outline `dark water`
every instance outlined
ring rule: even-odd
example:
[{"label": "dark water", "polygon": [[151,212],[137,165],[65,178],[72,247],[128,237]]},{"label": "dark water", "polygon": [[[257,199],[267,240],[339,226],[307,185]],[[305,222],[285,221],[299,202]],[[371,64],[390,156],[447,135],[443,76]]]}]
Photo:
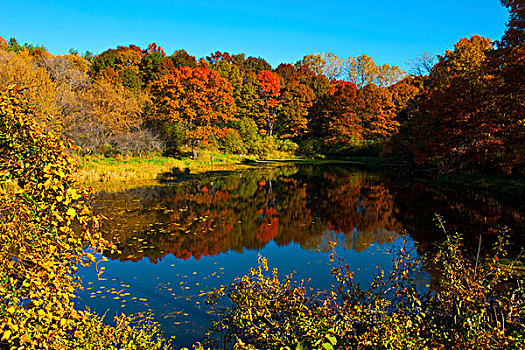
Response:
[{"label": "dark water", "polygon": [[[498,225],[510,225],[516,241],[520,241],[524,226],[522,208],[516,205],[505,205],[494,199],[467,192],[430,188],[420,183],[399,181],[385,175],[339,166],[290,165],[270,168],[256,168],[239,172],[211,173],[196,177],[189,176],[182,182],[152,187],[138,188],[117,193],[100,193],[96,203],[96,211],[108,218],[103,228],[106,238],[118,241],[119,254],[106,254],[109,260],[80,271],[86,289],[79,294],[79,305],[86,305],[110,319],[117,313],[153,312],[166,334],[175,336],[176,345],[185,346],[199,340],[216,315],[217,310],[205,304],[205,292],[222,284],[228,284],[257,264],[258,254],[268,258],[270,267],[277,267],[281,275],[295,273],[296,279],[311,278],[310,286],[313,290],[330,288],[333,281],[328,257],[331,241],[337,242],[337,252],[356,271],[356,280],[365,285],[381,265],[387,269],[391,266],[390,249],[402,244],[404,238],[420,255],[431,248],[433,243],[443,239],[444,232],[437,228],[433,219],[435,212],[445,216],[449,231],[464,232],[467,244],[477,245],[480,233],[485,244],[496,238]],[[428,284],[429,277],[422,277],[422,285]]]}]

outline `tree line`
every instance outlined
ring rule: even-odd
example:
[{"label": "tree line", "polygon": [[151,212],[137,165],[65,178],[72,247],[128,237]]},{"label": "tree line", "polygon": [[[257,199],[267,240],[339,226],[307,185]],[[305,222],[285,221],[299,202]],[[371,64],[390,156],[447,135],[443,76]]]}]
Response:
[{"label": "tree line", "polygon": [[200,149],[208,147],[231,153],[269,157],[277,150],[304,156],[342,156],[365,152],[394,156],[406,166],[445,171],[493,169],[510,173],[523,172],[524,122],[524,9],[518,0],[501,0],[509,10],[510,16],[504,36],[496,42],[477,36],[462,39],[450,50],[439,56],[425,54],[413,60],[411,74],[404,73],[398,66],[379,65],[367,54],[343,59],[330,52],[312,54],[293,64],[282,63],[274,69],[262,58],[217,51],[200,60],[181,49],[168,56],[161,47],[154,43],[145,48],[132,45],[109,49],[97,55],[87,52],[82,56],[72,49],[68,55],[53,56],[42,47],[20,44],[14,39],[0,42],[0,72],[3,85],[16,84],[21,86],[38,113],[55,115],[57,132],[91,152],[108,154],[123,153],[137,154],[158,153],[173,155],[189,152],[196,158]]}]

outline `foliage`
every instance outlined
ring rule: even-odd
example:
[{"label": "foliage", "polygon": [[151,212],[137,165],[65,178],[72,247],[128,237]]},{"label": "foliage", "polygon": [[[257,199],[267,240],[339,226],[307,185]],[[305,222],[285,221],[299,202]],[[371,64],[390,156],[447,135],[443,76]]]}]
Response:
[{"label": "foliage", "polygon": [[370,56],[364,54],[360,56],[348,58],[346,63],[347,67],[347,72],[346,72],[348,81],[355,83],[360,88],[370,84],[375,84],[381,87],[386,87],[401,81],[405,74],[399,67],[386,64],[378,66]]},{"label": "foliage", "polygon": [[67,153],[67,145],[62,142],[51,132],[47,131],[44,122],[37,119],[27,99],[14,87],[1,90],[0,100],[0,203],[0,346],[15,349],[21,348],[32,349],[48,348],[55,349],[97,349],[102,348],[157,349],[162,347],[163,340],[159,337],[156,325],[146,318],[140,320],[135,328],[131,327],[135,321],[132,317],[120,316],[115,319],[115,326],[109,326],[103,323],[101,318],[88,310],[79,311],[74,308],[73,302],[75,289],[80,287],[80,279],[74,274],[80,265],[95,261],[94,254],[84,252],[84,246],[89,245],[97,249],[116,249],[97,232],[99,218],[92,215],[88,192],[75,187],[72,178],[75,162]]},{"label": "foliage", "polygon": [[167,57],[163,49],[155,43],[151,43],[148,47],[143,53],[139,66],[140,73],[141,75],[141,79],[148,88],[151,84],[159,79],[162,75],[169,74],[175,67],[172,60]]},{"label": "foliage", "polygon": [[524,117],[525,113],[525,88],[523,82],[525,78],[525,9],[522,2],[515,0],[501,0],[502,4],[509,10],[509,19],[505,33],[498,45],[498,49],[492,53],[490,65],[497,79],[494,89],[494,100],[499,114],[504,117],[505,126],[502,133],[502,137],[505,147],[505,153],[503,157],[502,168],[507,173],[518,172],[525,175],[525,121]]},{"label": "foliage", "polygon": [[373,140],[384,139],[397,132],[399,125],[397,118],[397,112],[392,95],[388,89],[369,84],[358,91],[358,103],[356,107],[356,112],[360,118],[363,130],[362,137],[366,140]]},{"label": "foliage", "polygon": [[245,146],[242,138],[238,130],[232,128],[228,128],[227,133],[228,135],[224,137],[221,141],[220,145],[220,149],[227,153],[232,154],[237,154],[241,155],[247,153],[247,150]]},{"label": "foliage", "polygon": [[140,89],[143,84],[140,73],[140,65],[142,58],[142,50],[138,47],[134,45],[127,46],[118,46],[117,49],[110,49],[95,57],[91,66],[91,75],[96,78],[103,77],[105,80],[110,81],[115,84],[121,84],[127,88],[132,89]]},{"label": "foliage", "polygon": [[432,69],[435,64],[437,60],[437,56],[424,51],[422,54],[418,56],[413,59],[410,59],[408,63],[410,68],[410,74],[417,76],[427,76],[431,73]]},{"label": "foliage", "polygon": [[[35,116],[40,119],[44,120],[49,115],[55,115],[59,109],[57,101],[57,93],[53,82],[45,69],[38,65],[36,60],[27,50],[23,50],[16,54],[8,51],[0,50],[0,88],[5,89],[11,85],[16,84],[20,90],[30,102],[34,109]],[[53,126],[58,127],[57,122],[53,120]]]},{"label": "foliage", "polygon": [[195,68],[183,67],[175,70],[170,74],[164,76],[153,85],[152,92],[154,97],[156,118],[163,120],[169,123],[176,123],[183,127],[193,150],[197,149],[201,141],[207,141],[211,135],[220,132],[219,127],[224,125],[234,115],[235,107],[231,92],[231,84],[215,71],[200,67]]},{"label": "foliage", "polygon": [[101,78],[91,83],[90,88],[77,93],[76,107],[80,109],[72,111],[63,117],[66,126],[65,135],[73,139],[80,146],[89,148],[91,152],[100,152],[105,144],[118,145],[119,152],[137,154],[146,149],[147,145],[143,148],[125,147],[124,141],[127,135],[131,134],[138,139],[142,130],[142,110],[147,100],[147,96],[138,91],[131,91],[122,85],[114,85]]},{"label": "foliage", "polygon": [[330,258],[336,263],[331,272],[337,282],[331,291],[309,294],[306,281],[294,282],[291,275],[280,280],[276,268],[270,274],[266,259],[260,257],[258,267],[250,269],[250,273],[228,286],[223,286],[211,293],[209,302],[214,303],[216,298],[227,296],[234,305],[222,310],[220,321],[215,322],[207,337],[208,343],[216,346],[232,344],[241,349],[266,349],[270,348],[291,349],[518,349],[525,345],[523,334],[525,327],[525,292],[522,282],[513,275],[513,269],[500,269],[499,260],[505,255],[502,240],[485,258],[479,255],[471,260],[459,235],[454,235],[439,246],[436,254],[428,259],[441,270],[442,277],[433,291],[424,292],[416,282],[422,265],[419,260],[411,256],[405,245],[392,252],[393,267],[391,271],[379,270],[367,289],[363,289],[353,281],[354,271],[334,252]]},{"label": "foliage", "polygon": [[279,102],[278,98],[280,94],[280,80],[275,74],[268,70],[263,70],[258,73],[257,78],[259,86],[258,87],[258,92],[261,99],[261,104],[263,107],[265,119],[257,120],[261,130],[270,137],[272,137],[276,121],[276,112],[275,108],[278,106]]},{"label": "foliage", "polygon": [[340,79],[344,73],[345,63],[343,59],[338,57],[334,54],[330,52],[320,53],[305,55],[301,61],[301,64],[308,66],[310,69],[318,75],[325,75],[329,80],[336,79]]},{"label": "foliage", "polygon": [[358,143],[362,137],[362,128],[360,118],[356,113],[357,95],[357,87],[352,83],[341,81],[333,83],[330,93],[321,98],[313,108],[310,127],[314,135],[324,140],[324,143],[330,147],[341,147],[352,146]]},{"label": "foliage", "polygon": [[[93,152],[113,151],[120,154],[162,152],[164,144],[168,146],[167,154],[178,154],[177,147],[190,145],[197,156],[197,148],[211,140],[224,149],[257,155],[279,154],[275,142],[246,140],[242,131],[229,133],[228,121],[233,119],[254,120],[261,135],[301,143],[305,155],[346,155],[362,151],[370,145],[387,145],[380,154],[395,156],[408,171],[422,170],[436,173],[495,170],[509,174],[525,172],[525,106],[524,102],[525,26],[523,3],[518,0],[501,0],[501,4],[509,10],[509,18],[504,35],[497,43],[475,35],[458,41],[453,49],[439,55],[424,53],[411,61],[411,77],[396,66],[376,63],[372,57],[364,54],[343,59],[331,52],[323,52],[307,55],[295,64],[281,64],[275,70],[262,58],[217,51],[199,60],[181,48],[169,56],[154,42],[144,49],[134,45],[120,46],[95,56],[87,52],[82,58],[74,49],[67,55],[54,57],[42,47],[19,43],[14,39],[0,41],[0,85],[20,84],[38,115],[52,114],[57,118],[51,127],[62,132],[61,138],[69,138]],[[165,131],[184,128],[184,137]],[[349,86],[356,86],[356,93],[350,91]]]},{"label": "foliage", "polygon": [[260,150],[263,146],[263,141],[258,129],[257,125],[253,119],[247,118],[241,119],[235,124],[242,138],[244,146],[249,154],[260,154]]},{"label": "foliage", "polygon": [[462,39],[455,46],[454,51],[448,50],[433,69],[431,75],[430,87],[426,92],[419,105],[420,113],[410,122],[412,135],[412,149],[416,162],[430,166],[442,172],[461,169],[482,169],[496,166],[504,147],[501,137],[502,119],[495,111],[491,102],[492,84],[487,65],[487,51],[492,49],[490,40],[476,36],[469,39]]},{"label": "foliage", "polygon": [[308,118],[308,109],[312,106],[315,99],[315,95],[310,87],[297,81],[291,81],[282,88],[280,93],[281,97],[278,109],[278,123],[276,127],[279,135],[283,138],[296,138],[304,134],[307,130]]},{"label": "foliage", "polygon": [[177,68],[183,67],[184,66],[192,68],[196,68],[197,66],[197,62],[195,56],[191,56],[183,49],[174,52],[170,57],[170,58],[173,62],[174,66]]}]

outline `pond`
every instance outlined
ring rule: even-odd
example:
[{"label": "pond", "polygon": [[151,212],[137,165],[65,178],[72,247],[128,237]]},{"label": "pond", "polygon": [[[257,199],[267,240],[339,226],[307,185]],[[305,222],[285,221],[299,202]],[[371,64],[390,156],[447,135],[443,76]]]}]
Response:
[{"label": "pond", "polygon": [[[342,165],[280,165],[226,172],[211,172],[197,176],[181,173],[177,182],[154,186],[136,188],[115,193],[98,193],[95,204],[96,212],[107,217],[102,229],[105,237],[118,242],[119,254],[106,254],[107,261],[79,270],[85,289],[78,294],[77,305],[89,307],[109,320],[117,313],[152,312],[167,336],[175,336],[176,346],[188,346],[200,339],[217,315],[218,308],[206,305],[206,292],[223,284],[227,285],[256,266],[259,255],[268,258],[270,267],[277,267],[281,276],[292,273],[296,279],[311,279],[308,286],[313,290],[327,290],[335,282],[330,274],[331,267],[328,255],[331,250],[331,242],[337,242],[336,251],[354,269],[356,281],[365,285],[377,271],[377,265],[387,269],[392,265],[390,250],[405,243],[421,255],[444,237],[443,231],[435,226],[435,212],[446,218],[448,230],[464,233],[466,242],[472,241],[476,248],[480,233],[485,244],[497,236],[496,225],[507,225],[515,232],[523,232],[523,209],[478,194],[428,187],[420,182],[406,182],[381,173],[365,171]],[[431,274],[421,276],[421,287],[428,287],[432,280]]]}]

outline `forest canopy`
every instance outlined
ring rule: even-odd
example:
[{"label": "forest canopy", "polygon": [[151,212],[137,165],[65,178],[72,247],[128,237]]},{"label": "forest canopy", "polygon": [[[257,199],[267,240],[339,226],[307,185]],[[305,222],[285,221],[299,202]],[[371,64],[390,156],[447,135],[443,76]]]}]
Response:
[{"label": "forest canopy", "polygon": [[510,17],[503,37],[496,42],[476,35],[462,39],[441,55],[424,54],[411,60],[411,74],[396,66],[376,63],[373,58],[365,54],[343,59],[331,52],[312,53],[292,64],[284,63],[274,68],[263,58],[217,51],[200,60],[181,49],[169,55],[155,42],[144,48],[133,45],[111,48],[97,55],[87,52],[81,56],[73,49],[68,55],[52,56],[44,47],[18,43],[16,39],[0,39],[0,82],[2,89],[16,83],[34,108],[35,116],[54,115],[54,120],[49,125],[65,139],[71,139],[87,153],[142,155],[154,153],[175,156],[191,152],[195,158],[203,147],[229,153],[267,158],[279,151],[305,157],[337,157],[362,154],[391,156],[404,166],[436,172],[493,170],[508,173],[524,173],[525,123],[524,119],[525,77],[524,10],[519,1],[505,0],[501,2],[509,11]]}]

